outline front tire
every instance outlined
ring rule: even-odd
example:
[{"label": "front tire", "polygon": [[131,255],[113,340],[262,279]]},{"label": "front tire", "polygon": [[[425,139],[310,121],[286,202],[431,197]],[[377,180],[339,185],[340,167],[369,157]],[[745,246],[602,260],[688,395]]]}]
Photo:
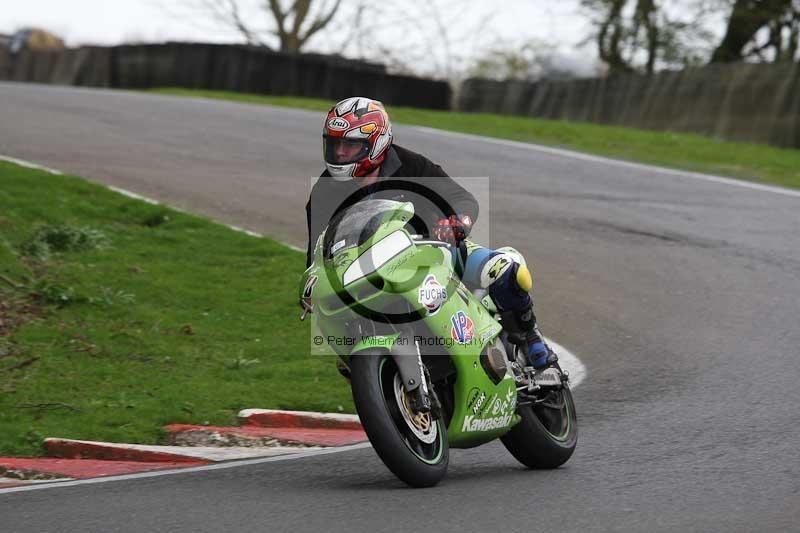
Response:
[{"label": "front tire", "polygon": [[421,423],[414,424],[414,420],[420,420],[420,413],[412,413],[405,402],[396,366],[389,353],[359,353],[350,360],[352,392],[356,409],[368,438],[379,457],[398,478],[413,487],[429,487],[437,484],[445,475],[449,461],[446,428],[443,420],[429,420],[426,426],[423,414]]},{"label": "front tire", "polygon": [[[519,462],[532,469],[554,469],[565,463],[572,455],[577,444],[578,430],[575,406],[570,389],[565,384],[550,401],[536,407],[524,405],[517,409],[522,420],[501,438],[502,443]],[[563,406],[559,409],[553,408],[559,404]]]}]

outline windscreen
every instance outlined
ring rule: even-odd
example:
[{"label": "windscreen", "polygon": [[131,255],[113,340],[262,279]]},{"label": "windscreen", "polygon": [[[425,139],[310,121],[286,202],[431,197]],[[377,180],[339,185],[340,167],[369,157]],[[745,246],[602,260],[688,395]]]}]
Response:
[{"label": "windscreen", "polygon": [[361,245],[374,235],[387,213],[396,210],[401,204],[397,201],[376,199],[361,201],[342,211],[332,218],[326,232],[323,244],[323,258],[330,259],[338,251]]}]

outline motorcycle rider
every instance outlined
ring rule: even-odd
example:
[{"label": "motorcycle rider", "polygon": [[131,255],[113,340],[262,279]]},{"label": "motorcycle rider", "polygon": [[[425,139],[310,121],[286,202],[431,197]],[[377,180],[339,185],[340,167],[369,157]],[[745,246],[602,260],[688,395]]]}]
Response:
[{"label": "motorcycle rider", "polygon": [[[501,314],[503,326],[511,339],[526,349],[529,363],[537,369],[545,368],[557,362],[557,356],[545,343],[538,328],[531,298],[532,277],[522,257],[514,248],[490,249],[476,244],[467,238],[478,215],[478,205],[474,196],[449,177],[442,168],[421,155],[394,144],[391,123],[382,103],[366,97],[352,97],[341,101],[330,109],[323,128],[323,152],[326,169],[312,189],[306,208],[309,236],[307,255],[307,267],[312,264],[314,246],[330,219],[342,210],[365,198],[381,198],[412,202],[432,236],[453,245],[454,268],[470,291],[479,287],[487,290]],[[422,197],[434,195],[445,199],[449,211],[444,217],[439,209],[432,219],[425,220],[430,212],[418,196],[415,202],[415,189]],[[302,298],[301,304],[307,311],[313,308],[312,298]],[[400,178],[404,186],[398,189],[395,185]]]}]

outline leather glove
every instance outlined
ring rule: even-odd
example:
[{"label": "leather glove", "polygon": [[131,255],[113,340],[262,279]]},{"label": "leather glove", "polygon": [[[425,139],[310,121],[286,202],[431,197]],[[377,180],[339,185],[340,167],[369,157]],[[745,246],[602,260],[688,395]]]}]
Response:
[{"label": "leather glove", "polygon": [[468,236],[472,226],[472,219],[467,215],[453,215],[447,218],[439,219],[433,229],[433,236],[439,240],[450,244],[456,246]]}]

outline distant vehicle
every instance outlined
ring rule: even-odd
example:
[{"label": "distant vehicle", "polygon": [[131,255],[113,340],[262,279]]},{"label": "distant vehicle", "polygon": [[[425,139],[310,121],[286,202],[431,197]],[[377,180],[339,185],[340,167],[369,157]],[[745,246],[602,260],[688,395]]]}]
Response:
[{"label": "distant vehicle", "polygon": [[[36,51],[61,50],[65,48],[64,40],[54,34],[39,28],[24,28],[17,31],[9,37],[7,37],[9,51],[13,54],[17,54],[25,49]],[[2,37],[0,37],[0,45],[4,44]]]}]

